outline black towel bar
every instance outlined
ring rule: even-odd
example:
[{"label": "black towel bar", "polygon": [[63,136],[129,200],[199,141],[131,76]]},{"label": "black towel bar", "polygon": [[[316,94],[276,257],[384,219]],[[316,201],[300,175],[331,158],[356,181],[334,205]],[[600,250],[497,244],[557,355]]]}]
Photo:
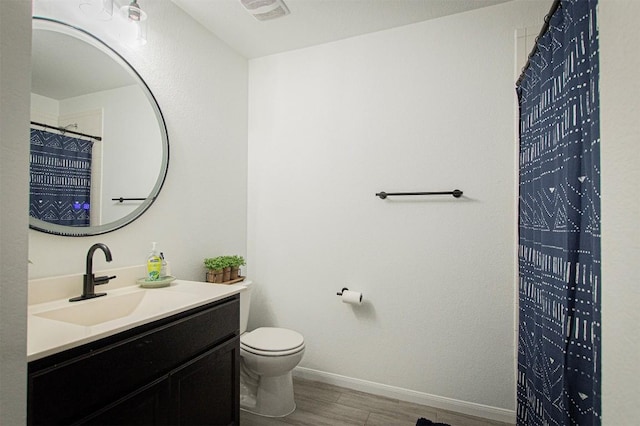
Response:
[{"label": "black towel bar", "polygon": [[143,201],[147,199],[148,198],[128,198],[120,197],[118,198],[114,198],[110,199],[113,201],[117,201],[121,203],[124,201]]},{"label": "black towel bar", "polygon": [[464,192],[460,190],[456,189],[452,191],[428,192],[417,192],[395,193],[391,193],[381,192],[374,194],[381,199],[385,199],[389,196],[405,196],[428,195],[451,195],[456,198],[459,198]]}]

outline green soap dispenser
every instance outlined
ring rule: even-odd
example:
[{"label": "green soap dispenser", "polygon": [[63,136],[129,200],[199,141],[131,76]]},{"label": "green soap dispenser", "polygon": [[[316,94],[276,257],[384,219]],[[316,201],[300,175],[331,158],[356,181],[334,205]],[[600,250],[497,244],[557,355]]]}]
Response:
[{"label": "green soap dispenser", "polygon": [[152,249],[147,259],[147,274],[146,281],[157,281],[161,278],[162,260],[157,251],[156,244],[158,243],[154,242],[152,244]]}]

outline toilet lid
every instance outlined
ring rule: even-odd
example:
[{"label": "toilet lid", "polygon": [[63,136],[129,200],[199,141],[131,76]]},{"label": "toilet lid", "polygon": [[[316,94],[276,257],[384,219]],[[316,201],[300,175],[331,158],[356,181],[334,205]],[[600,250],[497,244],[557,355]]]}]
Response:
[{"label": "toilet lid", "polygon": [[243,334],[240,339],[243,346],[260,351],[273,352],[277,352],[288,351],[299,347],[304,344],[304,339],[301,334],[292,330],[282,328],[266,327],[262,327],[247,333]]}]

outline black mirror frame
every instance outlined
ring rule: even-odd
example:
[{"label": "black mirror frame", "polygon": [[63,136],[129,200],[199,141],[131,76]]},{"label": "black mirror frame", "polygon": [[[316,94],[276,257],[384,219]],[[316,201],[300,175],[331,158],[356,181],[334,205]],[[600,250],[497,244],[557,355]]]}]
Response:
[{"label": "black mirror frame", "polygon": [[150,194],[134,211],[115,221],[101,225],[85,227],[75,227],[53,224],[29,216],[29,228],[54,235],[80,237],[104,234],[121,228],[133,222],[149,209],[158,196],[166,178],[169,162],[169,138],[164,117],[155,97],[144,80],[134,68],[117,52],[103,41],[87,31],[60,21],[43,17],[33,16],[34,30],[37,26],[36,22],[42,22],[43,29],[48,26],[52,29],[57,26],[60,31],[73,36],[102,50],[121,65],[131,71],[132,76],[136,79],[149,101],[158,121],[162,142],[163,149],[162,162],[159,175]]}]

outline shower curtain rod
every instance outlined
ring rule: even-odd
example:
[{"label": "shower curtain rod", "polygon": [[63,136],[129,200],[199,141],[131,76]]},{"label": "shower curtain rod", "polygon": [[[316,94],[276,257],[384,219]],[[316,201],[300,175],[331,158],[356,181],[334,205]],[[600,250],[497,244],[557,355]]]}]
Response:
[{"label": "shower curtain rod", "polygon": [[102,141],[102,138],[99,136],[95,136],[79,132],[68,130],[62,127],[51,126],[46,124],[33,121],[32,120],[30,124],[50,129],[56,130],[62,133],[63,135],[67,133],[86,137],[93,139],[97,141]]},{"label": "shower curtain rod", "polygon": [[526,63],[522,70],[521,74],[516,82],[516,87],[518,87],[524,78],[526,71],[530,65],[531,58],[535,55],[538,50],[538,46],[537,41],[546,33],[548,29],[550,24],[550,20],[553,15],[561,5],[561,0],[554,0],[549,12],[544,19],[544,24],[541,30],[535,40],[535,43],[533,48],[529,55]]}]

